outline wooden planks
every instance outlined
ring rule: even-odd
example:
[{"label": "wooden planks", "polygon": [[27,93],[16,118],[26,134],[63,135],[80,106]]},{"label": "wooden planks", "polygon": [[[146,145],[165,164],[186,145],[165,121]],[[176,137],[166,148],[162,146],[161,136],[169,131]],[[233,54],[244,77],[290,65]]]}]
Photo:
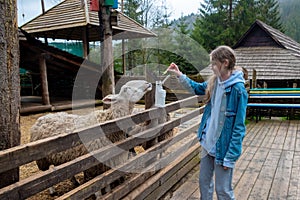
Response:
[{"label": "wooden planks", "polygon": [[[239,177],[235,177],[238,181],[235,186],[236,199],[287,199],[288,197],[291,199],[296,199],[298,187],[299,176],[292,176],[292,171],[294,175],[299,172],[294,155],[295,149],[296,134],[297,132],[298,126],[296,121],[267,120],[258,123],[258,129],[260,126],[260,131],[256,132],[256,136],[251,138],[245,138],[247,139],[251,139],[251,144],[243,154],[243,158],[247,153],[249,148],[252,148],[254,153],[253,157],[249,159],[249,163],[246,169],[243,169],[243,174]],[[290,186],[294,186],[291,189]]]},{"label": "wooden planks", "polygon": [[[272,120],[263,120],[256,123],[252,122],[247,125],[247,132],[243,144],[243,152],[236,165],[233,179],[233,183],[236,199],[243,200],[272,199],[287,199],[292,200],[300,198],[300,141],[300,121],[294,120],[290,121],[286,120],[274,119]],[[191,179],[186,182],[173,193],[172,200],[180,199],[185,200],[199,199],[199,189],[194,190],[194,185],[198,179],[198,175],[199,171],[197,171]],[[214,195],[214,199],[216,199],[216,195]]]},{"label": "wooden planks", "polygon": [[128,194],[124,199],[147,199],[151,200],[154,199],[158,199],[164,194],[178,181],[194,167],[199,164],[199,144],[196,138],[195,143],[192,147],[176,160],[170,164],[170,165],[163,169],[154,176],[149,179],[143,184]]},{"label": "wooden planks", "polygon": [[[172,199],[175,200],[181,200],[186,198],[191,199],[199,199],[200,195],[199,190],[199,183],[198,179],[199,175],[199,171],[195,172],[192,177],[187,181],[177,190],[173,193]],[[199,166],[199,164],[197,168],[198,170]]]}]

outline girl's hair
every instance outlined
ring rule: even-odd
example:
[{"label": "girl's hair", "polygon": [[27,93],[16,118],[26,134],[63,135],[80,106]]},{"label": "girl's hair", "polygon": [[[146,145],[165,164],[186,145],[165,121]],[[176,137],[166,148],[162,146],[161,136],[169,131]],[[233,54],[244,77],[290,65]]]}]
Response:
[{"label": "girl's hair", "polygon": [[[217,61],[221,63],[224,63],[227,59],[228,61],[228,63],[227,70],[231,71],[234,69],[236,61],[236,59],[234,51],[228,46],[223,46],[220,46],[215,49],[210,53],[211,59],[211,61]],[[205,94],[204,102],[206,103],[210,101],[212,93],[213,93],[215,82],[217,77],[215,74],[211,76],[208,81],[208,85]]]}]

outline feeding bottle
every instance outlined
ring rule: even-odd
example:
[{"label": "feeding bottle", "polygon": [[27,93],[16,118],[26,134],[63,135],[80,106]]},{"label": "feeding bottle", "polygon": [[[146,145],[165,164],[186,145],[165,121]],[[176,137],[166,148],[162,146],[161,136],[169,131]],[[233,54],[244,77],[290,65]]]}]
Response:
[{"label": "feeding bottle", "polygon": [[165,107],[165,104],[166,92],[163,88],[162,85],[163,85],[162,81],[156,81],[155,99],[155,106],[158,107]]}]

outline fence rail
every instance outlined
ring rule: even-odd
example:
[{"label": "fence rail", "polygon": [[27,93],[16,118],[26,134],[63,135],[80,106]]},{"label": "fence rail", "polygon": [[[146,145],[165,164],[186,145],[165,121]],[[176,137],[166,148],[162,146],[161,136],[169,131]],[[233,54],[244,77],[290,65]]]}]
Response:
[{"label": "fence rail", "polygon": [[[144,131],[117,143],[111,144],[71,161],[55,167],[46,171],[37,173],[16,183],[0,189],[0,199],[25,199],[73,176],[100,163],[97,159],[104,160],[109,160],[121,153],[119,149],[129,150],[147,141],[149,141],[198,116],[203,112],[203,107],[200,108],[196,108],[179,118],[174,119]],[[155,119],[160,118],[163,114],[175,111],[185,107],[197,107],[199,98],[194,96],[189,98],[168,104],[163,108],[152,108],[140,113],[99,124],[68,134],[64,134],[40,140],[23,145],[0,151],[0,173],[10,170],[31,162],[42,158],[50,154],[60,152],[73,147],[77,143],[81,141],[81,137],[84,136],[90,140],[95,140],[98,136],[97,131],[100,127],[106,136],[120,130],[118,125],[122,124],[122,128],[131,128],[133,122],[136,124]],[[124,175],[140,163],[144,163],[148,160],[154,162],[148,166],[144,166],[145,173],[136,174],[114,190],[104,196],[104,199],[110,199],[121,198],[122,195],[129,193],[150,177],[156,174],[162,163],[169,161],[176,157],[177,158],[181,157],[185,149],[195,148],[191,153],[193,156],[199,150],[197,139],[194,137],[190,139],[189,143],[182,145],[168,155],[153,161],[154,156],[149,156],[151,153],[163,148],[166,149],[174,144],[185,140],[186,137],[196,130],[197,124],[177,133],[174,137],[156,144],[144,152],[133,157],[125,163],[110,170],[83,184],[71,191],[58,198],[61,199],[82,199],[86,198],[100,190]],[[130,182],[130,186],[124,183]]]}]

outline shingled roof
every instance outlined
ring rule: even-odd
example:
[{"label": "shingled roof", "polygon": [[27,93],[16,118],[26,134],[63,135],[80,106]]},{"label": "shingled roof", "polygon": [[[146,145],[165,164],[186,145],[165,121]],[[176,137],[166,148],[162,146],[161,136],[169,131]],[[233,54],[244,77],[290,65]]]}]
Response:
[{"label": "shingled roof", "polygon": [[[56,39],[82,40],[83,36],[83,31],[87,26],[89,30],[88,35],[89,41],[100,41],[99,30],[99,25],[98,12],[89,10],[90,5],[87,0],[81,1],[85,3],[83,4],[78,0],[65,0],[50,9],[43,14],[40,15],[20,27],[31,35],[35,37],[44,37]],[[126,39],[133,38],[154,37],[157,35],[149,30],[145,28],[140,24],[125,15],[117,10],[113,10],[113,15],[116,15],[118,17],[118,21],[117,25],[112,26],[113,30],[113,39]]]},{"label": "shingled roof", "polygon": [[[278,30],[258,20],[256,20],[249,29],[233,47],[236,53],[237,61],[236,65],[245,67],[249,72],[249,78],[252,79],[252,72],[254,68],[257,73],[257,80],[291,80],[300,79],[300,44],[295,41]],[[202,76],[207,76],[212,74],[211,69],[206,68],[200,72]]]}]

